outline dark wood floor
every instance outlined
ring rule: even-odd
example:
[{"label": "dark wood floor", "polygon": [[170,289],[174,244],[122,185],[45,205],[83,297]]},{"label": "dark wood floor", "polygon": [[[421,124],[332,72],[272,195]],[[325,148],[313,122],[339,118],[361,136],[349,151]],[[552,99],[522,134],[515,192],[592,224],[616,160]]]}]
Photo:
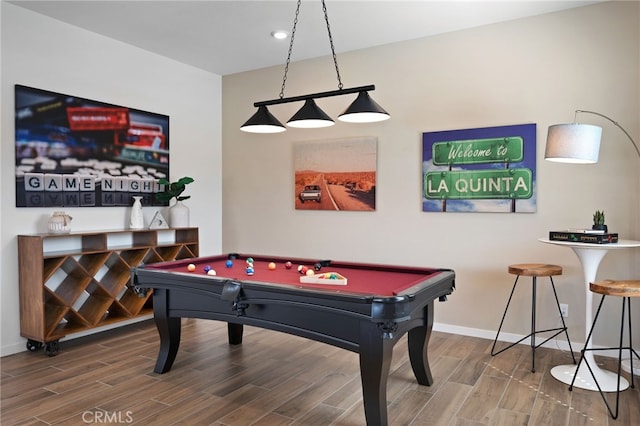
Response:
[{"label": "dark wood floor", "polygon": [[[62,343],[57,357],[27,352],[1,358],[1,425],[84,425],[88,424],[185,425],[364,425],[364,419],[357,354],[293,336],[245,326],[244,344],[230,347],[226,342],[226,325],[213,321],[184,319],[182,344],[172,371],[163,375],[153,373],[158,341],[155,325],[150,321],[93,336]],[[404,341],[396,346],[388,384],[389,425],[640,425],[640,385],[621,393],[621,411],[618,420],[610,419],[599,393],[578,389],[570,390],[548,374],[551,366],[570,362],[570,355],[557,350],[540,348],[537,355],[537,373],[531,373],[529,347],[520,345],[495,357],[490,356],[491,340],[434,332],[429,346],[429,357],[435,382],[431,388],[417,385],[412,374]],[[614,370],[613,359],[604,358],[604,365]]]}]

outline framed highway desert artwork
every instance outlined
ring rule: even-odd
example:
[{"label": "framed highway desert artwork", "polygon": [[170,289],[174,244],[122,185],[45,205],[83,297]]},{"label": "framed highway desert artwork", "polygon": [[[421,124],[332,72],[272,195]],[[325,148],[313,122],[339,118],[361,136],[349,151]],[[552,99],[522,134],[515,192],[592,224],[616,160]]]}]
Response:
[{"label": "framed highway desert artwork", "polygon": [[295,209],[300,210],[366,211],[375,211],[377,151],[377,138],[373,137],[353,138],[322,141],[299,142],[294,144],[294,187]]},{"label": "framed highway desert artwork", "polygon": [[16,207],[86,207],[131,206],[134,195],[141,196],[143,205],[166,205],[155,199],[154,193],[159,191],[158,179],[169,176],[169,116],[89,100],[78,97],[24,86],[15,85],[15,129]]},{"label": "framed highway desert artwork", "polygon": [[423,133],[422,183],[423,187],[423,212],[536,212],[536,124],[523,124],[517,125]]}]

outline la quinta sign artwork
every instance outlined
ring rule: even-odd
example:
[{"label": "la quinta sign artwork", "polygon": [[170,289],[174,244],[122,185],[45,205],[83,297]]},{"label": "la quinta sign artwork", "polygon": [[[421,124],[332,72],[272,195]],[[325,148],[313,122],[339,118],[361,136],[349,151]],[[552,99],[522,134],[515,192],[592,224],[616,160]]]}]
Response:
[{"label": "la quinta sign artwork", "polygon": [[536,156],[536,124],[520,125],[423,133],[423,212],[536,212],[535,184]]}]

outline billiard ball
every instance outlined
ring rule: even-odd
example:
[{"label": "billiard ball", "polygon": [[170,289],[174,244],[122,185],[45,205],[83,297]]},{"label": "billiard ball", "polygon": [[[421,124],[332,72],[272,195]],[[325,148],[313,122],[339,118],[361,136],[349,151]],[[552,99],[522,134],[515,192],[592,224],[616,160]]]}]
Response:
[{"label": "billiard ball", "polygon": [[254,263],[254,259],[252,257],[248,257],[246,260],[247,265],[248,264],[252,264]]},{"label": "billiard ball", "polygon": [[305,275],[309,269],[308,267],[303,265],[299,265],[298,268],[298,272],[303,275]]},{"label": "billiard ball", "polygon": [[288,260],[285,264],[285,268],[287,269],[291,269],[292,267],[292,263],[289,261]]},{"label": "billiard ball", "polygon": [[308,269],[306,272],[306,275],[309,276],[313,276],[315,273],[316,272],[312,269]]},{"label": "billiard ball", "polygon": [[231,268],[233,265],[233,260],[230,259],[226,261],[226,266],[227,268]]},{"label": "billiard ball", "polygon": [[270,262],[268,265],[268,269],[271,270],[275,270],[276,268],[276,264],[274,262]]},{"label": "billiard ball", "polygon": [[246,274],[249,275],[254,275],[254,268],[251,266],[247,266],[246,269]]},{"label": "billiard ball", "polygon": [[314,264],[314,270],[316,271],[320,271],[322,267],[322,264],[319,262]]},{"label": "billiard ball", "polygon": [[206,265],[203,269],[205,273],[208,273],[211,269],[212,268],[208,265]]},{"label": "billiard ball", "polygon": [[214,276],[216,275],[216,271],[213,269],[209,269],[207,272],[208,275]]},{"label": "billiard ball", "polygon": [[188,263],[187,270],[191,272],[195,271],[196,267],[193,263],[190,263],[189,265]]}]

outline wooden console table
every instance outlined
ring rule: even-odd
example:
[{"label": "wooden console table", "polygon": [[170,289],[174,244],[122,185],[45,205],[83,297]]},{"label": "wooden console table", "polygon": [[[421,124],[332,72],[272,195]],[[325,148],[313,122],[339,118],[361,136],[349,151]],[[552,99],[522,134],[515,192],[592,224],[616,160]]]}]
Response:
[{"label": "wooden console table", "polygon": [[142,295],[135,292],[131,282],[131,268],[143,264],[195,257],[199,255],[198,227],[148,230],[121,230],[71,233],[67,234],[18,235],[20,308],[20,325],[21,335],[27,338],[27,350],[36,351],[43,347],[45,354],[52,356],[58,353],[59,339],[67,335],[151,314],[152,310],[150,294]]}]

